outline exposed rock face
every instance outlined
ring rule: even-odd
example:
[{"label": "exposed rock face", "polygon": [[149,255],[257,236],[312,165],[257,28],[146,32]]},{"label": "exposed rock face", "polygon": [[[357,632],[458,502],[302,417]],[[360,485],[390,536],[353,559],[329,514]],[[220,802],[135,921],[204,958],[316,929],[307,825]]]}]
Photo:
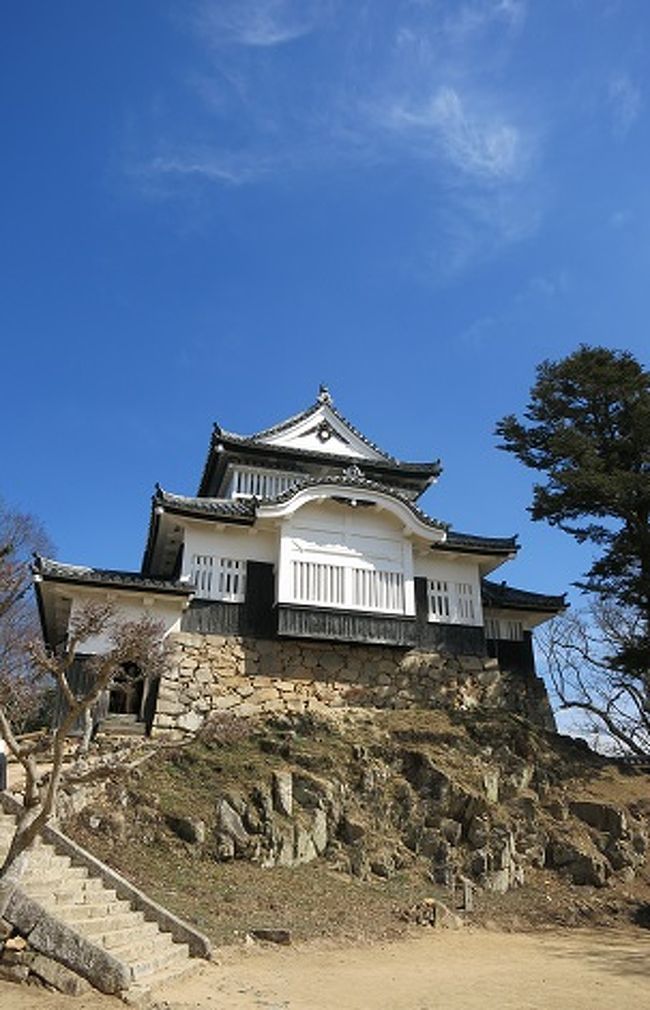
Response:
[{"label": "exposed rock face", "polygon": [[210,713],[229,712],[243,717],[269,713],[298,713],[344,707],[480,709],[486,707],[500,707],[522,715],[541,726],[554,730],[553,718],[542,680],[501,672],[497,660],[479,656],[451,656],[420,650],[373,645],[249,639],[181,632],[173,637],[177,661],[161,680],[153,732],[180,735],[196,732]]},{"label": "exposed rock face", "polygon": [[322,759],[323,773],[316,774],[304,766],[316,763],[294,729],[260,739],[261,751],[281,755],[284,764],[235,794],[231,790],[216,797],[214,838],[207,830],[205,845],[216,860],[248,859],[266,866],[294,866],[324,856],[334,867],[364,878],[370,874],[386,879],[416,859],[427,860],[433,881],[448,888],[464,880],[501,894],[524,883],[526,867],[549,867],[576,883],[604,887],[613,875],[631,876],[643,865],[648,844],[646,822],[628,811],[586,799],[564,802],[548,790],[550,781],[562,782],[562,770],[536,762],[530,753],[517,753],[503,740],[497,748],[479,748],[465,741],[454,757],[460,774],[453,774],[434,747],[416,734],[401,742],[370,747],[354,743],[344,759]]},{"label": "exposed rock face", "polygon": [[[600,888],[629,881],[646,865],[650,803],[631,790],[628,804],[604,803],[593,796],[619,796],[610,765],[583,744],[532,727],[519,718],[499,712],[462,714],[436,711],[373,711],[343,708],[323,714],[269,715],[252,720],[221,713],[212,716],[195,741],[160,748],[161,764],[170,763],[159,796],[149,795],[146,776],[132,768],[127,779],[114,782],[107,794],[96,781],[98,808],[87,807],[82,818],[87,825],[108,821],[106,810],[119,805],[126,820],[126,841],[145,832],[154,840],[170,830],[192,848],[192,859],[247,860],[264,867],[294,867],[323,857],[332,868],[360,877],[387,879],[411,865],[442,887],[507,891],[524,883],[529,868],[550,870],[577,884]],[[197,775],[196,805],[175,795],[179,767],[189,783]],[[122,824],[114,844],[125,844]]]}]

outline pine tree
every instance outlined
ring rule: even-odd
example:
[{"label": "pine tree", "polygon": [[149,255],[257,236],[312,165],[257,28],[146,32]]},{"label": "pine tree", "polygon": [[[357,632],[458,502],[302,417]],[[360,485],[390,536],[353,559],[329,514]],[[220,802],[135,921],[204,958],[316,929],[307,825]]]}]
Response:
[{"label": "pine tree", "polygon": [[613,665],[638,678],[645,684],[645,698],[650,701],[650,528],[650,373],[628,352],[584,345],[559,362],[544,361],[539,368],[522,421],[509,414],[498,423],[496,433],[502,440],[499,448],[512,453],[528,467],[546,475],[546,483],[535,483],[530,511],[534,520],[545,520],[574,536],[580,542],[589,542],[598,549],[595,560],[578,585],[602,601],[619,606],[636,619],[629,624],[637,629],[626,641],[617,643],[611,659]]}]

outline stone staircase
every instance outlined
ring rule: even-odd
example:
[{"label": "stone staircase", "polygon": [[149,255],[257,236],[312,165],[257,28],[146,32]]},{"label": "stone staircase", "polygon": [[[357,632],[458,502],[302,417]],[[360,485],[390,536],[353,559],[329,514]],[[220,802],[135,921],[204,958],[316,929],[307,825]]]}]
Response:
[{"label": "stone staircase", "polygon": [[[173,938],[154,917],[157,907],[106,866],[106,871],[118,884],[123,893],[130,890],[144,900],[144,911],[134,907],[138,902],[119,895],[106,879],[91,871],[104,865],[52,828],[45,828],[45,838],[37,839],[20,884],[23,894],[34,901],[60,922],[114,958],[127,968],[131,983],[128,990],[145,991],[190,968],[190,945]],[[0,807],[0,862],[4,859],[14,832],[16,817]],[[78,853],[79,858],[57,851],[56,835]],[[163,926],[167,925],[166,919],[190,931],[192,930],[163,909],[159,909]],[[78,865],[85,860],[90,865]]]}]

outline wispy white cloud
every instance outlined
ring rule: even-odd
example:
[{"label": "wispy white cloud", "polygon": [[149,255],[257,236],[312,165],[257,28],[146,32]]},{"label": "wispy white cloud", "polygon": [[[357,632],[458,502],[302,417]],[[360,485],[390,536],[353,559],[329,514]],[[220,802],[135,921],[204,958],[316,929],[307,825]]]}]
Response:
[{"label": "wispy white cloud", "polygon": [[500,26],[505,26],[510,29],[517,29],[522,26],[526,15],[526,0],[467,0],[469,1],[457,4],[454,10],[444,18],[444,31],[450,36],[463,41],[471,34],[480,32],[493,25]]},{"label": "wispy white cloud", "polygon": [[612,127],[615,135],[622,138],[627,135],[639,117],[642,107],[642,96],[640,88],[633,82],[627,74],[623,73],[611,78],[608,87],[608,103],[612,119]]},{"label": "wispy white cloud", "polygon": [[237,45],[263,48],[281,45],[300,38],[314,30],[326,11],[326,4],[320,0],[202,0],[195,12],[195,27],[206,42],[213,46]]},{"label": "wispy white cloud", "polygon": [[237,185],[252,181],[266,170],[261,162],[254,168],[245,161],[239,165],[235,159],[220,158],[208,152],[193,154],[187,153],[182,156],[156,156],[142,170],[147,174],[162,177],[200,177],[209,181]]},{"label": "wispy white cloud", "polygon": [[520,131],[512,124],[493,117],[470,112],[456,89],[442,85],[427,102],[419,107],[410,107],[398,104],[384,112],[384,121],[387,126],[427,145],[431,155],[444,157],[452,167],[478,179],[490,181],[504,180],[518,176],[524,167],[525,157]]},{"label": "wispy white cloud", "polygon": [[540,218],[531,181],[541,146],[532,119],[519,97],[500,86],[500,69],[517,41],[526,16],[526,0],[464,0],[448,4],[435,0],[359,0],[195,0],[190,26],[201,57],[188,76],[184,101],[191,103],[193,133],[172,123],[147,150],[142,150],[132,173],[152,192],[176,194],[204,182],[216,186],[240,186],[293,174],[382,165],[418,171],[423,191],[445,194],[438,203],[437,242],[449,246],[442,257],[447,274],[531,232]]}]

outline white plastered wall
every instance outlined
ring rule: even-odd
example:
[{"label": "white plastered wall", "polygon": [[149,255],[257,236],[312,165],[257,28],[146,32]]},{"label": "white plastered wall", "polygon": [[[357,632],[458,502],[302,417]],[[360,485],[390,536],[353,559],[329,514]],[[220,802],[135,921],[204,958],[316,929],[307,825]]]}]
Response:
[{"label": "white plastered wall", "polygon": [[292,565],[293,560],[304,560],[319,564],[340,565],[352,567],[357,565],[384,570],[400,571],[404,579],[404,613],[412,616],[415,612],[412,552],[411,540],[404,535],[404,526],[389,511],[378,511],[373,508],[353,507],[328,501],[311,501],[284,520],[281,528],[280,561],[277,583],[277,597],[280,602],[293,602]]},{"label": "white plastered wall", "polygon": [[276,564],[278,555],[278,535],[272,531],[221,525],[213,523],[197,521],[185,524],[185,528],[182,576],[189,577],[192,569],[192,560],[195,555],[211,555],[243,561],[248,560]]},{"label": "white plastered wall", "polygon": [[[66,587],[66,594],[72,598],[70,621],[74,620],[85,604],[110,602],[115,611],[110,623],[114,627],[124,622],[138,621],[145,617],[160,623],[163,637],[180,630],[181,617],[186,603],[185,598],[161,596],[124,591],[89,590]],[[107,626],[102,634],[89,638],[79,644],[78,652],[84,654],[102,655],[111,648],[111,628]]]},{"label": "white plastered wall", "polygon": [[483,617],[481,601],[481,591],[480,574],[478,562],[472,558],[440,556],[429,550],[425,553],[420,551],[415,551],[414,564],[414,576],[435,580],[446,581],[449,585],[466,584],[471,585],[474,604],[474,621],[465,621],[479,627],[483,625]]}]

